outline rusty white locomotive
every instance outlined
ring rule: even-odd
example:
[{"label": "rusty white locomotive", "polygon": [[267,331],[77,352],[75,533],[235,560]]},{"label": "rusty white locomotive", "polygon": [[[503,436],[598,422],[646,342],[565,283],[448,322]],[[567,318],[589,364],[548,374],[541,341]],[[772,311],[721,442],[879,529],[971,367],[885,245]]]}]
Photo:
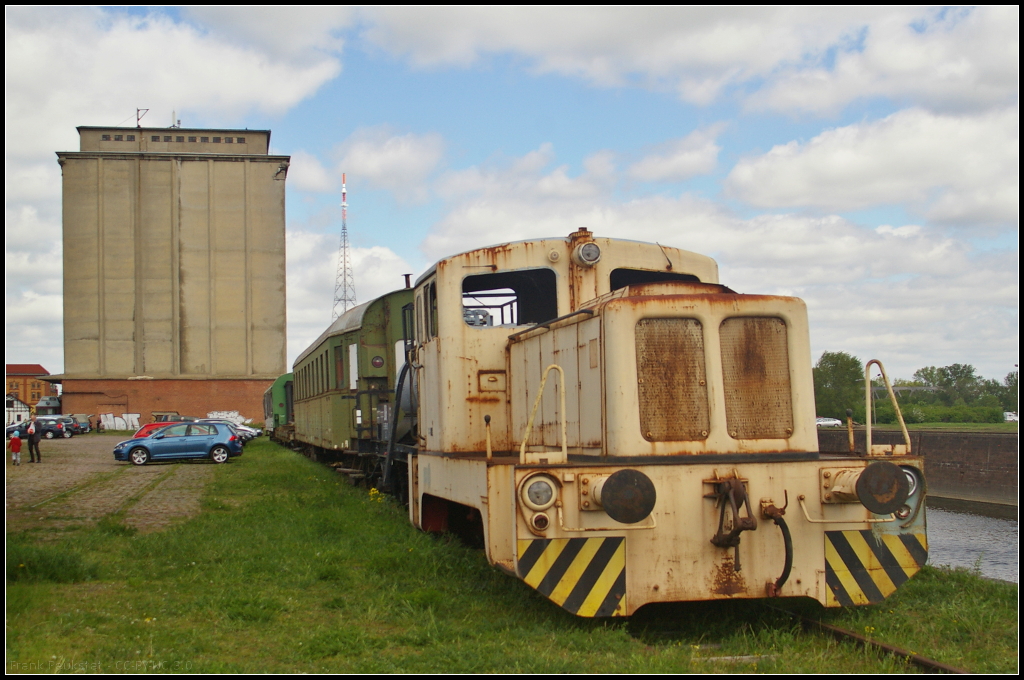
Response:
[{"label": "rusty white locomotive", "polygon": [[718,282],[717,264],[708,257],[666,246],[596,237],[584,228],[564,238],[523,241],[474,250],[440,260],[409,288],[356,307],[337,320],[294,364],[294,429],[288,437],[314,455],[338,457],[352,477],[392,490],[408,502],[410,521],[424,531],[457,533],[483,546],[491,564],[520,579],[577,616],[627,616],[648,603],[737,598],[810,597],[829,607],[880,602],[920,569],[927,557],[923,462],[905,446],[871,446],[857,452],[818,450],[807,314],[803,301],[790,297],[739,294]]}]

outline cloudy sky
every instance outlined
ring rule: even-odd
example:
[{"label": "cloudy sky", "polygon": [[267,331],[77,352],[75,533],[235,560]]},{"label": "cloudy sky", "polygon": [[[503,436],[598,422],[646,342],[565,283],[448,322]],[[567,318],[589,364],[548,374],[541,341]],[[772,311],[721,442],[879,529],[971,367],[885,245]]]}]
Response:
[{"label": "cloudy sky", "polygon": [[106,9],[31,7],[6,10],[6,360],[63,370],[60,174],[54,151],[78,149],[77,125],[131,125],[137,107],[150,109],[143,126],[167,126],[174,111],[185,126],[270,128],[273,153],[292,155],[287,208],[289,363],[329,324],[340,226],[340,174],[347,171],[358,301],[401,287],[403,273],[417,273],[447,254],[502,241],[567,234],[583,225],[599,235],[660,242],[716,257],[722,282],[741,292],[797,295],[808,302],[814,355],[834,349],[884,361],[894,377],[909,377],[919,366],[972,363],[987,377],[1002,378],[1018,363],[1019,8],[624,8]]}]

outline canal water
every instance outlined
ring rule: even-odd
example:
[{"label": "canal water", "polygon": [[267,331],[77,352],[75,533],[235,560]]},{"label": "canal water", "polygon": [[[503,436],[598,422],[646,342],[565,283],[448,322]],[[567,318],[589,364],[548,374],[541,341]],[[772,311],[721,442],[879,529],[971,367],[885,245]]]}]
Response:
[{"label": "canal water", "polygon": [[928,564],[935,566],[945,565],[978,570],[982,576],[1019,583],[1018,521],[1016,508],[979,503],[970,503],[928,498],[927,514],[929,551]]}]

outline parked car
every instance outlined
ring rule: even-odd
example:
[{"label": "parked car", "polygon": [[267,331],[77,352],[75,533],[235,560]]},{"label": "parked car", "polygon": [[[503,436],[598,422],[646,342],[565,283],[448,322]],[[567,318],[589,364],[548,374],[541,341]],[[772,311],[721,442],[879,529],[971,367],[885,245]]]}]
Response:
[{"label": "parked car", "polygon": [[820,417],[816,418],[816,427],[839,427],[843,426],[842,421],[834,418],[829,418]]},{"label": "parked car", "polygon": [[229,458],[243,454],[241,438],[227,426],[220,423],[180,423],[171,425],[148,437],[131,439],[118,443],[112,451],[116,461],[129,461],[135,465],[142,465],[154,461],[195,458],[208,458],[215,463],[225,463]]},{"label": "parked car", "polygon": [[143,425],[133,434],[132,438],[141,438],[148,437],[157,432],[172,425],[174,423],[166,422],[154,422]]},{"label": "parked car", "polygon": [[[61,438],[68,438],[72,437],[74,433],[70,430],[65,428],[64,424],[61,420],[62,416],[37,416],[36,420],[40,429],[41,436],[48,439]],[[28,426],[26,423],[26,432]]]},{"label": "parked car", "polygon": [[70,416],[61,416],[57,419],[64,427],[65,430],[75,435],[81,434],[85,434],[88,430],[82,427],[82,425],[74,418]]},{"label": "parked car", "polygon": [[90,432],[92,428],[89,415],[85,414],[72,414],[71,416],[79,426],[83,434]]},{"label": "parked car", "polygon": [[225,419],[203,419],[198,422],[219,423],[224,424],[234,429],[237,434],[242,437],[243,441],[247,442],[256,437],[259,436],[259,431],[245,425],[237,424],[232,421]]}]

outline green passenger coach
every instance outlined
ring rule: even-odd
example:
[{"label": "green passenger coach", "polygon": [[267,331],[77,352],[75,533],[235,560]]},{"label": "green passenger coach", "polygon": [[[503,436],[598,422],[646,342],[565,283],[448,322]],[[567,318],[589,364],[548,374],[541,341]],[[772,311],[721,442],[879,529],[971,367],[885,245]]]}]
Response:
[{"label": "green passenger coach", "polygon": [[293,373],[287,373],[277,378],[274,382],[264,393],[264,402],[265,432],[276,439],[283,441],[288,440],[282,437],[282,429],[290,425],[293,421]]},{"label": "green passenger coach", "polygon": [[396,291],[350,309],[336,320],[312,345],[297,358],[293,366],[294,384],[295,431],[294,438],[297,442],[315,447],[324,455],[333,452],[376,454],[375,442],[385,438],[393,411],[396,382],[406,356],[403,332],[403,307],[411,306],[413,295],[412,288]]}]

